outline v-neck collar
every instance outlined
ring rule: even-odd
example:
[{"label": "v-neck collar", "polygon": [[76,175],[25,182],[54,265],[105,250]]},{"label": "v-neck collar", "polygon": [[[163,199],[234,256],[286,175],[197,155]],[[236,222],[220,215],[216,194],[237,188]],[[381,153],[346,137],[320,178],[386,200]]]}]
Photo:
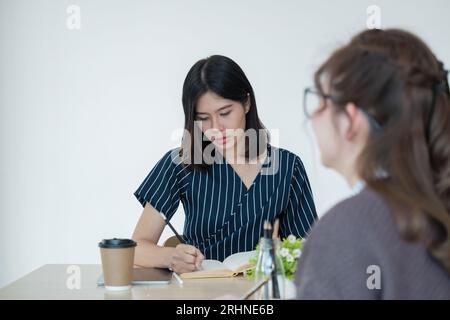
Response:
[{"label": "v-neck collar", "polygon": [[252,184],[248,187],[247,186],[239,175],[229,162],[228,162],[226,158],[222,156],[225,164],[232,172],[232,173],[239,182],[242,187],[243,188],[245,193],[249,193],[261,178],[262,174],[262,170],[270,164],[271,148],[270,144],[267,144],[267,153],[263,163],[259,169],[257,174],[253,180]]}]

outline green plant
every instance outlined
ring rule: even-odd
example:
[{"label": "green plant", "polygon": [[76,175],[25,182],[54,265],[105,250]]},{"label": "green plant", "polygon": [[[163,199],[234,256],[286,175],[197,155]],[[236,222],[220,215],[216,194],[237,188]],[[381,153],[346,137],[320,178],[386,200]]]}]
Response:
[{"label": "green plant", "polygon": [[[303,245],[303,239],[297,238],[293,235],[289,235],[289,236],[281,241],[279,249],[279,254],[282,260],[285,274],[285,277],[290,280],[294,280],[295,274],[297,267],[297,261],[300,256]],[[256,254],[248,262],[253,265],[253,268],[247,270],[246,275],[248,278],[253,279],[254,277],[254,273],[259,254],[260,248],[259,243],[256,247]]]}]

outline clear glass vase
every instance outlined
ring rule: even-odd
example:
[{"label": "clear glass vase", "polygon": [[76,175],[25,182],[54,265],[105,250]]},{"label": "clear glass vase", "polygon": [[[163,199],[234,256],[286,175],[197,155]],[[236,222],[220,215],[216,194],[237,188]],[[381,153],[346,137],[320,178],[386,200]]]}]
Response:
[{"label": "clear glass vase", "polygon": [[282,259],[279,253],[281,245],[279,239],[261,238],[260,241],[260,249],[257,263],[255,269],[255,285],[261,284],[262,282],[266,283],[255,293],[255,299],[262,300],[285,299],[285,274]]}]

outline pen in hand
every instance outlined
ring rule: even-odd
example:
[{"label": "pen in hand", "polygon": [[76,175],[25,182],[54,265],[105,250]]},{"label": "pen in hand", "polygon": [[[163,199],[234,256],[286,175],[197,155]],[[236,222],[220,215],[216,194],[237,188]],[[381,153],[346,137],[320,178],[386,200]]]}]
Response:
[{"label": "pen in hand", "polygon": [[[162,213],[160,213],[160,214],[164,221],[166,225],[170,226],[169,227],[180,242],[182,244],[186,244],[185,240],[184,239],[176,230],[168,220],[166,216]],[[198,253],[199,253],[198,249],[194,249],[197,250],[192,254],[195,258],[195,262],[198,258]],[[197,263],[194,263],[195,269],[196,270],[202,270],[201,265],[197,266]],[[181,283],[183,282],[181,281],[177,281]],[[182,278],[178,279],[181,280],[181,279]]]},{"label": "pen in hand", "polygon": [[169,227],[178,239],[181,242],[179,243],[185,244],[185,242],[184,238],[180,235],[179,234],[169,221],[168,222],[167,218],[164,214],[160,213],[166,225],[170,226]]}]

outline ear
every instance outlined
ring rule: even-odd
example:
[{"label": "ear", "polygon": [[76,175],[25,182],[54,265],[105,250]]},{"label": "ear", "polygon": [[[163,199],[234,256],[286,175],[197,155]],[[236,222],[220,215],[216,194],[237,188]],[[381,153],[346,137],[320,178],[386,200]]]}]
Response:
[{"label": "ear", "polygon": [[244,110],[246,115],[250,110],[250,95],[251,94],[247,93],[247,99],[244,105]]},{"label": "ear", "polygon": [[362,114],[362,113],[353,102],[350,102],[346,104],[345,109],[347,117],[349,121],[349,125],[347,130],[345,134],[345,136],[348,140],[352,140],[357,134],[361,128]]}]

